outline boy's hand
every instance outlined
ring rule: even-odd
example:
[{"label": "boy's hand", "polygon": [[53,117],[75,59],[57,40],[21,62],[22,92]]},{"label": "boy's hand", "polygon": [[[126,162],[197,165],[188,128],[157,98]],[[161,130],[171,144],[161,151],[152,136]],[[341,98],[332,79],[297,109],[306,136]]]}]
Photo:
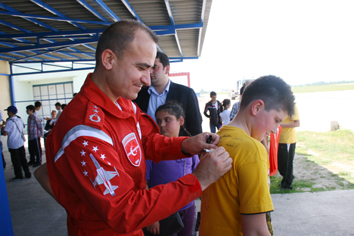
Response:
[{"label": "boy's hand", "polygon": [[159,221],[156,222],[146,227],[146,230],[151,233],[155,235],[159,235],[160,233],[160,226]]},{"label": "boy's hand", "polygon": [[196,176],[200,183],[203,192],[209,185],[210,185],[218,180],[224,174],[231,169],[232,165],[232,160],[229,155],[223,147],[218,147],[218,148],[203,156],[203,157],[195,170],[192,174]]},{"label": "boy's hand", "polygon": [[[205,132],[187,139],[183,141],[181,147],[182,151],[185,155],[190,156],[197,154],[200,154],[203,150],[204,149],[215,149],[218,147],[216,146],[219,142],[220,138],[218,135],[211,133]],[[207,141],[210,136],[212,137],[211,139],[211,143],[209,144],[208,145]]]}]

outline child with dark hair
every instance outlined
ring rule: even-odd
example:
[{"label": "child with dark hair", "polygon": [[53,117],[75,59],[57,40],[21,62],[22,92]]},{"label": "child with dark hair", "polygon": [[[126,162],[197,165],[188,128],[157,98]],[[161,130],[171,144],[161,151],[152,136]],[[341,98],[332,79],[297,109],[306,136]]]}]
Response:
[{"label": "child with dark hair", "polygon": [[[185,175],[192,173],[200,161],[197,154],[192,157],[177,160],[165,161],[160,161],[159,163],[155,163],[150,160],[146,160],[146,177],[148,188],[151,188],[157,185],[173,182]],[[155,113],[157,124],[160,129],[160,134],[170,137],[178,137],[181,128],[184,129],[184,113],[182,108],[177,102],[168,102],[158,107]],[[175,235],[179,236],[191,236],[194,228],[195,208],[194,200],[178,211],[185,227]],[[160,233],[160,222],[155,222],[155,223],[147,227],[146,230],[154,235]]]},{"label": "child with dark hair", "polygon": [[27,127],[28,133],[27,131],[28,137],[28,145],[30,156],[30,160],[27,165],[33,165],[33,167],[41,166],[42,162],[42,155],[40,139],[43,135],[43,126],[41,121],[38,117],[34,115],[35,109],[34,105],[29,105],[26,107],[26,111],[28,115]]},{"label": "child with dark hair", "polygon": [[222,111],[222,107],[221,103],[217,100],[216,99],[217,95],[216,92],[212,91],[211,93],[210,91],[210,96],[211,100],[207,103],[206,103],[204,111],[204,115],[209,118],[210,122],[210,131],[211,133],[215,133],[216,131],[216,127],[218,130],[220,129],[222,124],[219,116]]},{"label": "child with dark hair", "polygon": [[230,99],[224,99],[222,103],[223,109],[224,110],[220,113],[220,117],[221,119],[222,125],[227,125],[230,121],[230,113],[229,109],[231,105],[231,103]]},{"label": "child with dark hair", "polygon": [[38,115],[37,110],[38,112],[41,108],[42,104],[40,101],[36,101],[34,104],[35,108],[34,116],[35,114],[38,118],[39,113]]},{"label": "child with dark hair", "polygon": [[267,225],[266,214],[274,210],[271,198],[268,181],[269,163],[268,155],[266,149],[260,142],[271,133],[275,133],[278,127],[287,115],[291,116],[294,112],[294,97],[292,92],[290,86],[281,79],[275,76],[264,76],[250,83],[244,91],[241,103],[240,109],[237,115],[227,126],[223,126],[218,133],[220,137],[219,146],[223,146],[230,154],[230,156],[233,160],[232,169],[223,176],[215,183],[207,188],[202,195],[200,235],[206,236],[223,235],[270,235],[270,230]]}]

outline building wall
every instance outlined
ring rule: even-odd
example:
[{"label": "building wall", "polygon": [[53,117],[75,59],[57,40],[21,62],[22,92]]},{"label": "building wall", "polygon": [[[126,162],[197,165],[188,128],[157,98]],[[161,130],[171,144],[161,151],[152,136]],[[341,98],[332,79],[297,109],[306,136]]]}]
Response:
[{"label": "building wall", "polygon": [[[1,75],[0,76],[0,108],[2,115],[3,119],[6,120],[7,116],[7,112],[3,110],[5,109],[11,105],[10,89],[9,80],[9,76]],[[0,60],[0,74],[8,74],[10,73],[9,62]],[[7,148],[7,137],[3,136],[1,136],[1,140],[3,145],[3,148],[6,152]]]},{"label": "building wall", "polygon": [[[55,84],[56,83],[73,82],[73,92],[79,92],[82,86],[89,71],[73,71],[71,72],[48,73],[19,76],[14,76],[14,88],[15,104],[19,111],[19,116],[21,116],[25,124],[27,118],[26,109],[25,109],[27,105],[34,104],[33,97],[33,85]],[[54,107],[50,109],[55,109]]]}]

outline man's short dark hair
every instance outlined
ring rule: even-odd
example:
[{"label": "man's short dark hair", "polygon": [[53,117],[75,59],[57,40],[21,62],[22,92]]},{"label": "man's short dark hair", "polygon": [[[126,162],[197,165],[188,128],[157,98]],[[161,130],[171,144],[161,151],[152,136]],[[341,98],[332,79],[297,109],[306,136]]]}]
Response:
[{"label": "man's short dark hair", "polygon": [[34,105],[36,109],[37,108],[42,106],[42,105],[40,101],[36,101]]},{"label": "man's short dark hair", "polygon": [[286,82],[280,78],[272,75],[263,76],[255,80],[248,85],[245,89],[242,96],[241,104],[240,108],[241,110],[245,108],[251,103],[258,99],[263,100],[266,110],[269,111],[273,109],[280,111],[280,110],[287,111],[288,115],[290,116],[294,114],[294,96],[290,86]]},{"label": "man's short dark hair", "polygon": [[157,52],[156,58],[160,58],[159,59],[162,64],[164,69],[168,64],[169,67],[170,63],[169,59],[167,55],[161,52],[157,51]]},{"label": "man's short dark hair", "polygon": [[34,105],[28,105],[26,108],[26,110],[30,110],[34,112],[35,110],[35,109]]},{"label": "man's short dark hair", "polygon": [[210,97],[218,95],[215,93],[217,92],[212,91],[210,93]]},{"label": "man's short dark hair", "polygon": [[97,45],[96,52],[96,59],[97,65],[101,65],[101,55],[104,50],[109,49],[113,51],[119,59],[122,59],[126,50],[130,44],[134,39],[135,33],[138,29],[142,30],[148,33],[153,41],[156,43],[158,42],[158,37],[150,28],[143,24],[135,20],[121,20],[110,25],[101,35]]},{"label": "man's short dark hair", "polygon": [[61,106],[61,104],[62,103],[59,102],[55,103],[55,106]]}]

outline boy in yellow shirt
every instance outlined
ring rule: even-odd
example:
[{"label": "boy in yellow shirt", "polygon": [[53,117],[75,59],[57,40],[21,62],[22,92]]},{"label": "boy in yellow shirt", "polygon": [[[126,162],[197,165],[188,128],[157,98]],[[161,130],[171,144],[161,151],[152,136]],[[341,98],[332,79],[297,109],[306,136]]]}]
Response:
[{"label": "boy in yellow shirt", "polygon": [[271,133],[275,133],[278,126],[286,116],[294,114],[294,97],[290,87],[280,78],[273,76],[264,76],[254,81],[248,85],[244,91],[240,109],[237,115],[229,124],[222,127],[218,133],[220,137],[219,146],[223,146],[229,153],[233,160],[232,169],[204,191],[202,195],[201,215],[200,236],[210,236],[221,235],[226,236],[249,235],[270,235],[266,220],[266,213],[274,210],[270,194],[268,181],[269,161],[267,151],[260,141],[267,137]]}]

